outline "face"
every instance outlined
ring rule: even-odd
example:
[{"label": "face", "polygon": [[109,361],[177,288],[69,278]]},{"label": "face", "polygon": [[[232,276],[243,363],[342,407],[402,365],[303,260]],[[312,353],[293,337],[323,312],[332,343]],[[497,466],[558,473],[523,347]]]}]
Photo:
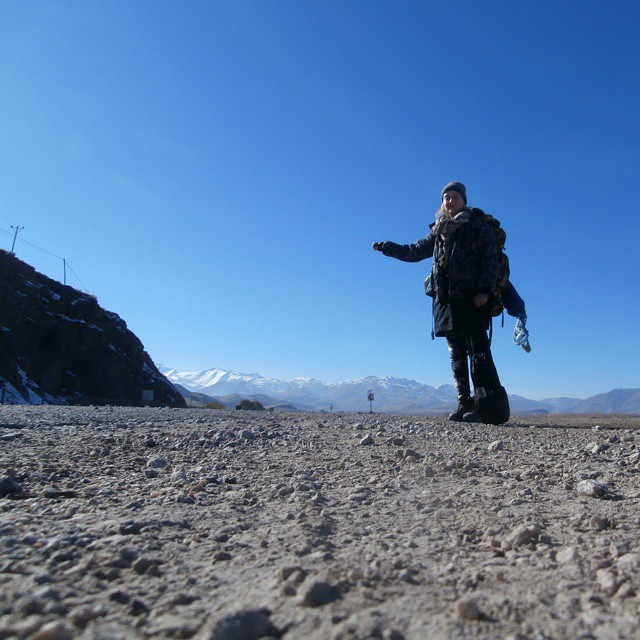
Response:
[{"label": "face", "polygon": [[444,212],[451,216],[456,215],[465,205],[464,201],[461,195],[456,191],[450,190],[445,193],[443,197],[442,210],[443,208]]}]

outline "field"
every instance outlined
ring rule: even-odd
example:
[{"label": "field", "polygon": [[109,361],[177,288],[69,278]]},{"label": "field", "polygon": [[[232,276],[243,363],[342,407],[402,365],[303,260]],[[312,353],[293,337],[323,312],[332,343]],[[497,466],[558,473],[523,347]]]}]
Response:
[{"label": "field", "polygon": [[185,409],[2,406],[0,414],[0,637],[39,640],[145,638],[190,638],[218,640],[251,640],[260,638],[357,640],[492,639],[535,640],[639,638],[640,623],[640,418],[627,416],[541,416],[518,418],[502,426],[451,424],[441,416],[244,412]]}]

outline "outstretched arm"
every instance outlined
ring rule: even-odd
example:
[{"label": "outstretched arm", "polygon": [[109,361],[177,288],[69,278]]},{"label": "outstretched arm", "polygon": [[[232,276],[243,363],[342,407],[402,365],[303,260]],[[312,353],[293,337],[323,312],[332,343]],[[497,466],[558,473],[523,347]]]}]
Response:
[{"label": "outstretched arm", "polygon": [[382,252],[384,255],[398,259],[407,262],[417,262],[433,256],[435,237],[430,233],[427,237],[419,240],[415,243],[407,245],[401,245],[390,241],[380,242],[375,242],[371,245],[374,250]]}]

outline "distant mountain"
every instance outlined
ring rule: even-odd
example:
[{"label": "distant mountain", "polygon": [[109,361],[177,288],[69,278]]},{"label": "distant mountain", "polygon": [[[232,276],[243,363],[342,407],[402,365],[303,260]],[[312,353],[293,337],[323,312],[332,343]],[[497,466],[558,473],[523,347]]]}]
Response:
[{"label": "distant mountain", "polygon": [[227,371],[218,368],[195,372],[180,372],[164,368],[163,373],[173,383],[195,392],[217,397],[233,394],[259,399],[261,394],[274,398],[278,403],[288,403],[305,410],[368,411],[370,406],[367,397],[369,391],[374,392],[374,406],[376,411],[401,412],[428,411],[443,412],[450,410],[456,403],[456,393],[453,385],[444,385],[437,388],[411,380],[388,377],[382,378],[370,376],[361,380],[333,383],[325,383],[312,378],[299,378],[288,381],[264,377],[259,374],[245,374]]},{"label": "distant mountain", "polygon": [[[247,374],[228,371],[218,368],[192,372],[181,372],[162,367],[163,374],[179,389],[183,388],[192,394],[205,394],[228,404],[223,398],[231,395],[237,400],[241,398],[259,399],[265,407],[286,404],[307,411],[327,410],[344,411],[368,411],[370,406],[366,396],[370,390],[374,393],[373,410],[381,412],[411,413],[418,412],[444,413],[453,409],[457,402],[455,386],[451,385],[431,386],[408,379],[370,376],[363,379],[328,384],[313,378],[298,378],[290,380],[283,380],[266,377],[256,373]],[[513,414],[558,413],[640,413],[640,389],[618,389],[583,400],[564,397],[532,400],[516,395],[509,396]]]},{"label": "distant mountain", "polygon": [[605,393],[596,395],[578,402],[571,410],[572,413],[587,414],[595,413],[602,414],[614,413],[627,414],[640,414],[640,389],[616,389]]}]

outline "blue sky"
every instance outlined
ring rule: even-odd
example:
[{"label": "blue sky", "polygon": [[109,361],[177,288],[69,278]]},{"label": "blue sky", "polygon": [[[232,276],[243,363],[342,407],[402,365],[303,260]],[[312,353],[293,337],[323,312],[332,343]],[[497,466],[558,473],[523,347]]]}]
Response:
[{"label": "blue sky", "polygon": [[640,91],[640,4],[633,2],[485,2],[342,0],[57,2],[7,2],[0,4],[0,230],[0,247],[11,249],[11,226],[21,226],[16,255],[52,277],[63,279],[62,257],[69,262],[68,283],[96,295],[101,304],[124,318],[156,362],[185,371],[217,367],[284,378],[311,376],[326,381],[390,375],[438,385],[452,382],[445,341],[430,339],[430,304],[421,287],[431,261],[407,265],[371,251],[371,241],[412,242],[424,235],[438,205],[441,186],[453,179],[466,183],[470,203],[496,215],[505,226],[513,281],[526,299],[533,352],[527,355],[512,343],[513,318],[494,331],[493,354],[506,389],[529,397],[588,396],[615,388],[640,386],[639,291]]}]

